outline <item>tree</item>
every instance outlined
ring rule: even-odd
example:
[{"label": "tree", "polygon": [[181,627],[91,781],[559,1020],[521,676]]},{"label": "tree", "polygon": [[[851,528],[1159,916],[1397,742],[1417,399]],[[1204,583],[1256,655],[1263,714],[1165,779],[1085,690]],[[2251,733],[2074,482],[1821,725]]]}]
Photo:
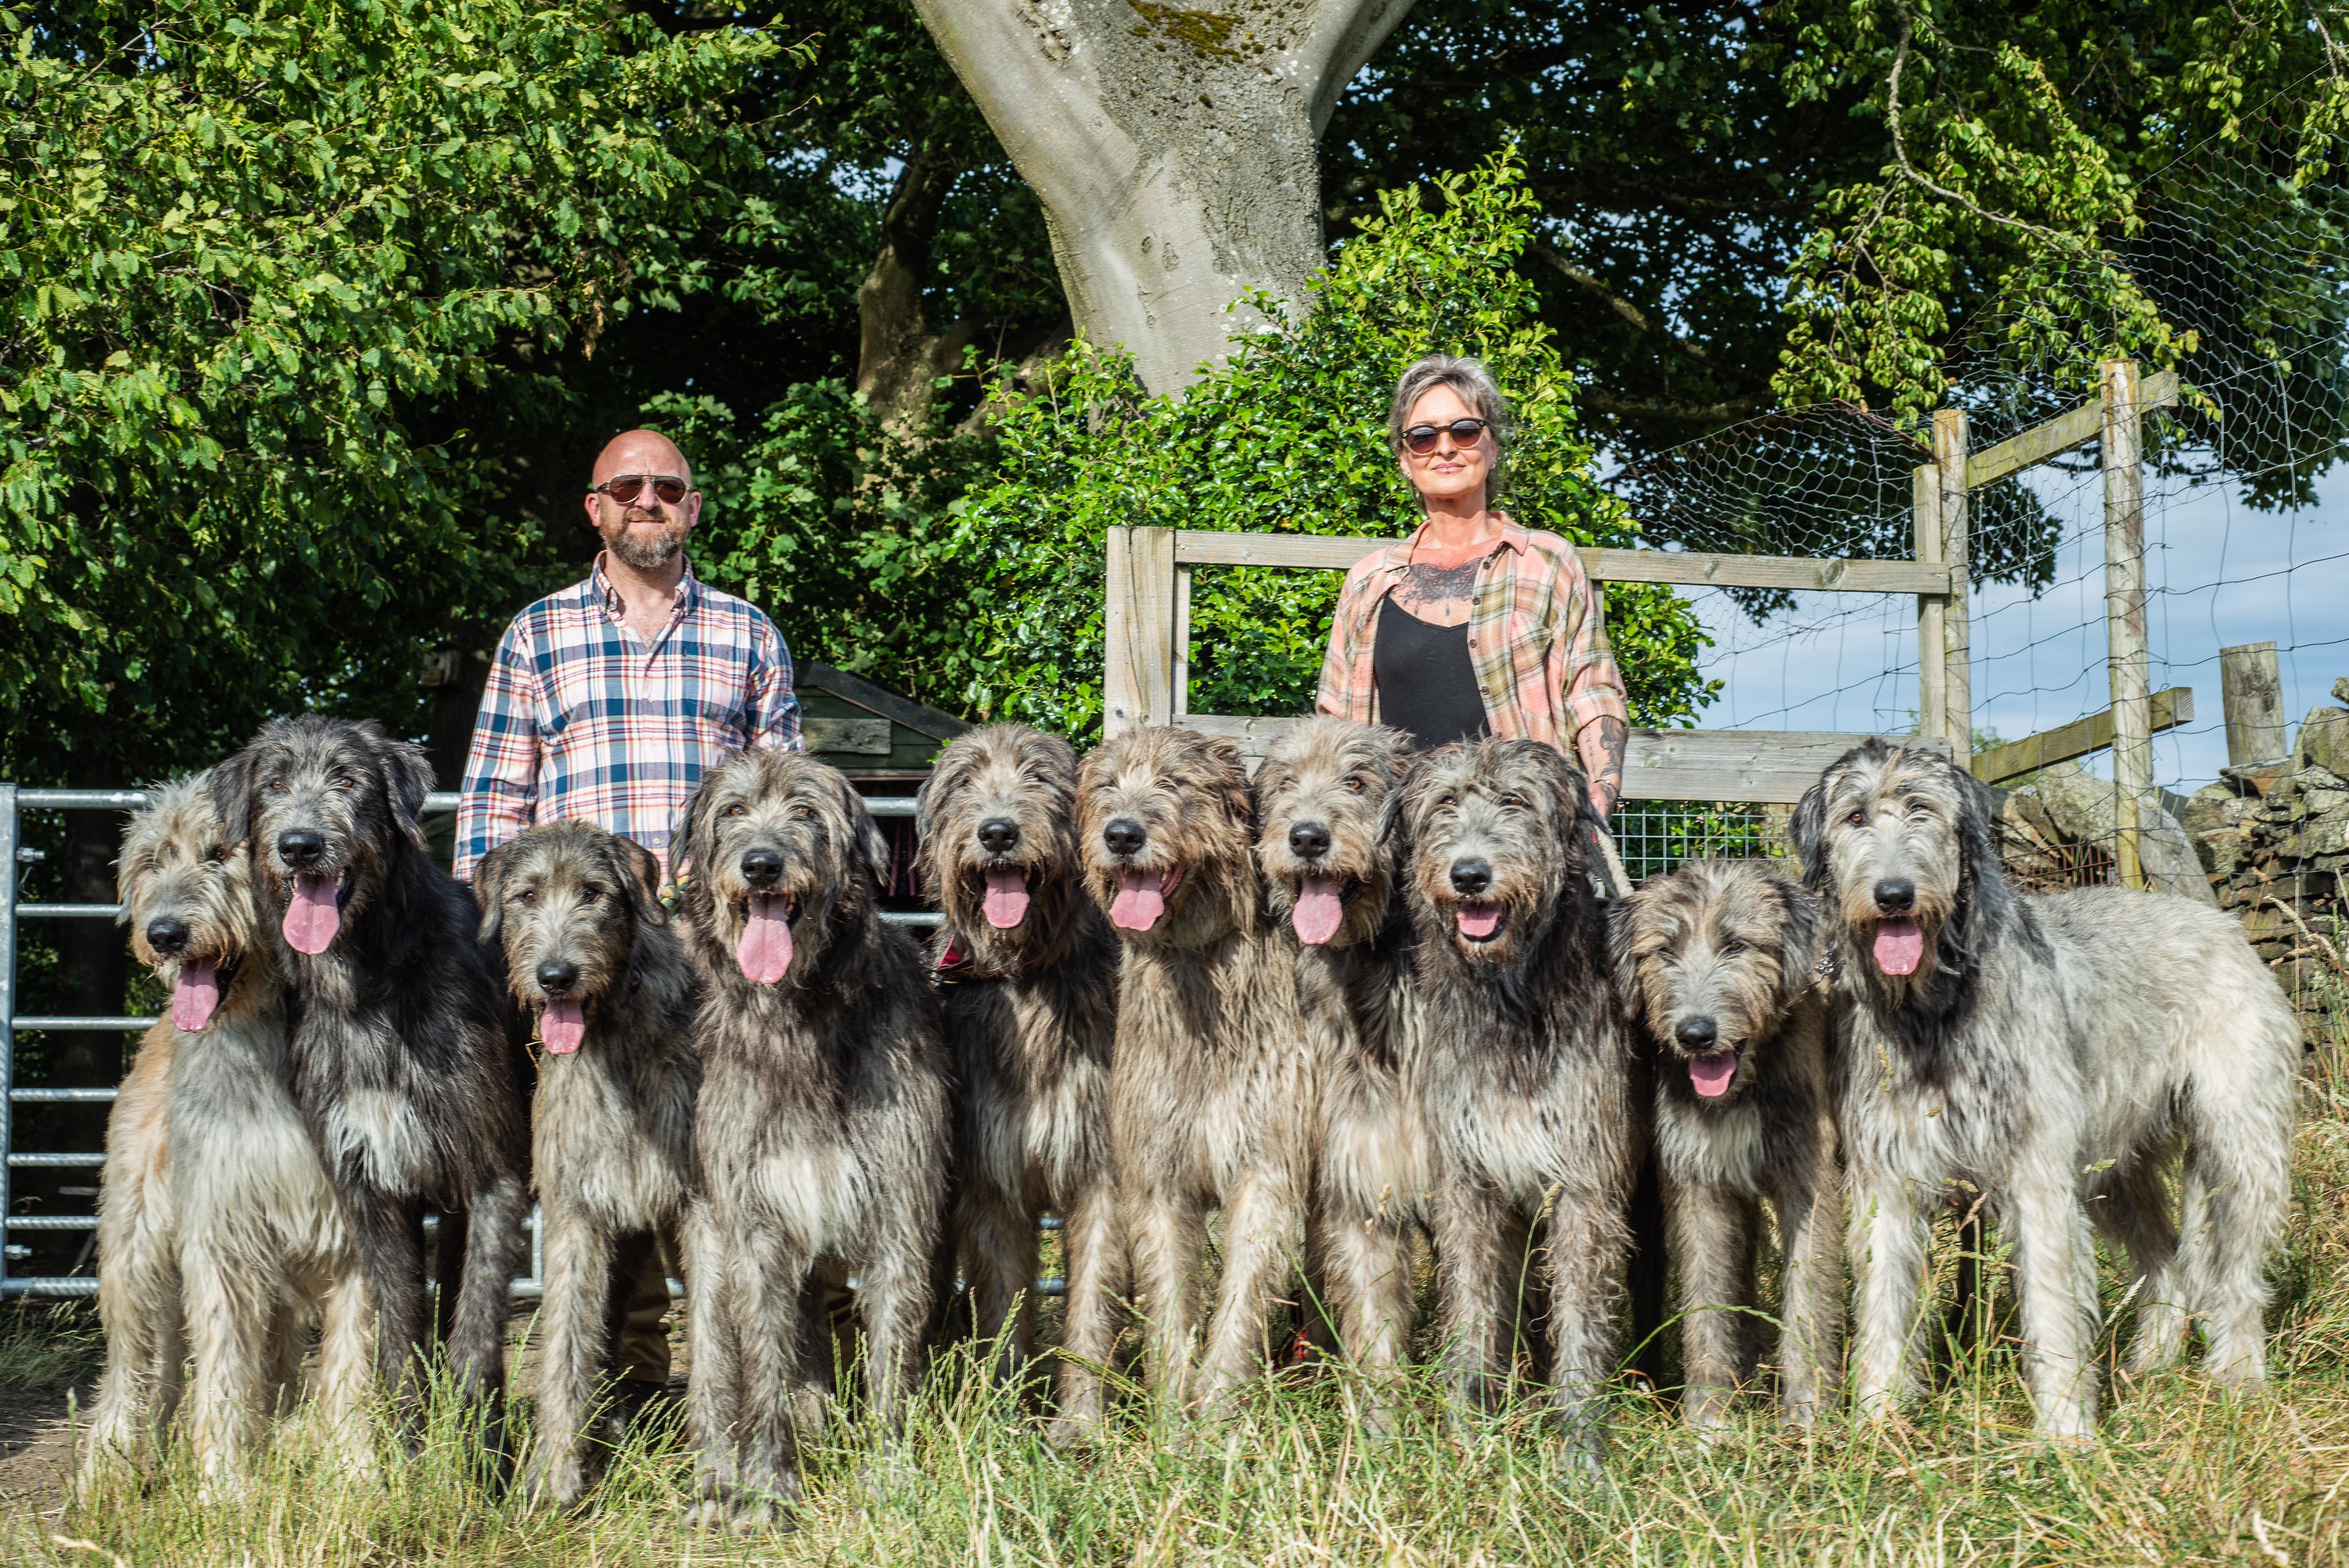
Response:
[{"label": "tree", "polygon": [[923,20],[1048,215],[1058,267],[1076,327],[1093,345],[1123,347],[1146,387],[1178,390],[1251,319],[1230,307],[1261,295],[1289,308],[1307,302],[1306,283],[1324,260],[1315,146],[1342,89],[1408,9],[1410,0],[1237,0],[1216,11],[1149,0],[1080,0],[1041,6],[1020,0],[915,0]]}]

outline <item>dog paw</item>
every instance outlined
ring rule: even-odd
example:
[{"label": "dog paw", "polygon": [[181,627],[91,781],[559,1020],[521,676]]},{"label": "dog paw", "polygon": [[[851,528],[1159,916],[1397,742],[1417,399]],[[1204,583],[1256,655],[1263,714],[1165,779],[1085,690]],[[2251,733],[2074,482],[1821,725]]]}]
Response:
[{"label": "dog paw", "polygon": [[691,1502],[684,1509],[680,1517],[681,1526],[688,1531],[714,1532],[723,1531],[729,1523],[729,1510],[722,1501],[713,1498],[703,1498]]},{"label": "dog paw", "polygon": [[1072,1454],[1099,1447],[1102,1438],[1102,1420],[1098,1415],[1085,1416],[1069,1414],[1051,1417],[1043,1423],[1043,1434],[1046,1443],[1057,1454]]}]

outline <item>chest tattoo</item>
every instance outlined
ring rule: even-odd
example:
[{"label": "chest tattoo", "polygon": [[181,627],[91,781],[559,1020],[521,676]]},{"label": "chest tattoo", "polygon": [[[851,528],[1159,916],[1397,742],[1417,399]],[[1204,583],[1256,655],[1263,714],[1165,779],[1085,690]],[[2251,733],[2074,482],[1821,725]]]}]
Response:
[{"label": "chest tattoo", "polygon": [[1446,625],[1451,623],[1452,611],[1464,616],[1470,607],[1479,560],[1472,559],[1454,566],[1443,567],[1423,564],[1413,564],[1397,595],[1406,607],[1420,607],[1439,614]]}]

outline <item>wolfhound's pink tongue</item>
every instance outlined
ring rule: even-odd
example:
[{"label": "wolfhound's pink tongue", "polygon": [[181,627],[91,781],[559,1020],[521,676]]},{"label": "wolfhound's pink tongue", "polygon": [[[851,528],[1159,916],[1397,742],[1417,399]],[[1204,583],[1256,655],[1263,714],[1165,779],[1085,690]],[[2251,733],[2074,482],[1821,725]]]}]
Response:
[{"label": "wolfhound's pink tongue", "polygon": [[1122,929],[1141,931],[1150,930],[1163,915],[1164,909],[1164,873],[1145,873],[1129,870],[1122,874],[1119,889],[1112,902],[1111,912],[1113,924]]},{"label": "wolfhound's pink tongue", "polygon": [[1023,872],[1017,868],[988,869],[986,875],[987,886],[983,907],[985,916],[990,926],[998,929],[1014,929],[1024,920],[1030,903],[1030,895]]},{"label": "wolfhound's pink tongue", "polygon": [[792,939],[781,898],[756,895],[750,899],[748,919],[735,956],[743,973],[756,983],[771,984],[781,980],[789,968],[792,954]]},{"label": "wolfhound's pink tongue", "polygon": [[186,961],[181,964],[172,1000],[171,1017],[175,1029],[195,1033],[207,1029],[221,1000],[220,978],[215,964]]},{"label": "wolfhound's pink tongue", "polygon": [[576,1052],[584,1041],[585,1028],[584,1003],[576,998],[549,1000],[540,1020],[541,1039],[547,1051],[554,1054],[565,1054]]},{"label": "wolfhound's pink tongue", "polygon": [[1737,1061],[1734,1051],[1720,1051],[1690,1059],[1689,1065],[1692,1085],[1702,1097],[1717,1097],[1726,1093],[1734,1075]]},{"label": "wolfhound's pink tongue", "polygon": [[313,955],[325,952],[331,944],[339,929],[340,914],[338,904],[339,876],[296,875],[292,895],[281,926],[286,942],[298,951]]},{"label": "wolfhound's pink tongue", "polygon": [[1458,929],[1470,939],[1482,940],[1491,937],[1498,927],[1503,909],[1498,903],[1462,904],[1455,912]]},{"label": "wolfhound's pink tongue", "polygon": [[1916,920],[1905,918],[1879,920],[1873,944],[1873,954],[1880,971],[1888,975],[1905,976],[1913,973],[1922,959],[1922,932]]},{"label": "wolfhound's pink tongue", "polygon": [[1342,921],[1344,909],[1338,878],[1331,877],[1308,877],[1303,881],[1292,916],[1292,924],[1299,940],[1310,945],[1324,945],[1335,935]]}]

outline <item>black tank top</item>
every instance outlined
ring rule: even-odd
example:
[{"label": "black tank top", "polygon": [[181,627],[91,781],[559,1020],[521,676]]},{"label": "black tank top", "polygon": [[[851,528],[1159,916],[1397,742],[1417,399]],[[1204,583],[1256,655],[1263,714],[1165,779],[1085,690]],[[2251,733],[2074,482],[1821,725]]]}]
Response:
[{"label": "black tank top", "polygon": [[1489,725],[1469,649],[1467,625],[1441,628],[1405,612],[1391,596],[1382,604],[1372,649],[1372,672],[1381,722],[1411,733],[1415,750],[1424,751],[1487,734]]}]

